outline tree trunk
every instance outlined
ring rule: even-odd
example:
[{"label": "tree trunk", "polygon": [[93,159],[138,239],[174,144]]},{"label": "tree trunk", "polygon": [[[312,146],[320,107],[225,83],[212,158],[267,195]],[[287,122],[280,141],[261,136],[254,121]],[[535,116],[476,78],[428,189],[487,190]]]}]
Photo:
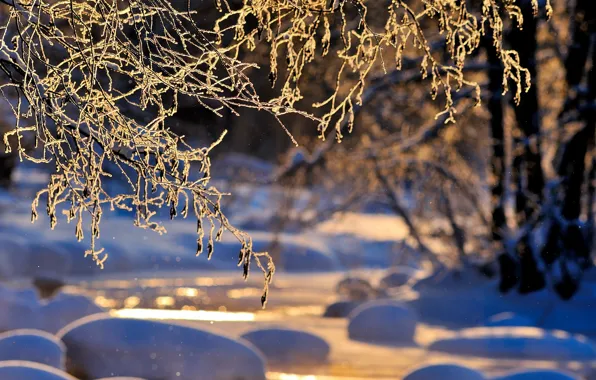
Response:
[{"label": "tree trunk", "polygon": [[[513,170],[516,186],[516,210],[518,226],[523,226],[532,220],[540,210],[542,204],[545,181],[541,163],[542,159],[540,138],[541,124],[539,109],[536,59],[537,45],[536,35],[538,19],[534,15],[530,2],[522,3],[523,21],[523,28],[512,28],[508,36],[511,47],[518,52],[521,66],[526,68],[530,74],[532,84],[528,92],[523,95],[514,109],[517,127],[520,131],[521,138],[516,143]],[[538,268],[538,263],[534,255],[536,254],[529,233],[521,237],[516,248],[517,253],[520,259],[520,282],[518,290],[522,293],[527,293],[542,289],[546,284],[544,275]]]}]

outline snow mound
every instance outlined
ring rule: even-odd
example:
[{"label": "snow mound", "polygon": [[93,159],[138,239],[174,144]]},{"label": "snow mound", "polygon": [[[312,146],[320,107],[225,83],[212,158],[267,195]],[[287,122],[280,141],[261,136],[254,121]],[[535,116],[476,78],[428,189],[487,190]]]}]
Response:
[{"label": "snow mound", "polygon": [[374,299],[378,294],[377,290],[365,279],[357,277],[348,276],[344,278],[337,284],[336,288],[336,292],[342,297],[346,298],[350,300],[363,301]]},{"label": "snow mound", "polygon": [[431,365],[419,368],[414,370],[405,376],[403,380],[439,380],[437,379],[446,380],[483,380],[487,379],[480,373],[470,368],[452,364],[439,364],[435,365]]},{"label": "snow mound", "polygon": [[376,343],[387,344],[396,344],[413,343],[418,320],[416,313],[400,303],[391,301],[373,301],[362,305],[353,311],[349,317],[348,333],[350,338],[354,340]]},{"label": "snow mound", "polygon": [[354,310],[362,304],[360,302],[352,301],[337,301],[327,306],[327,307],[322,317],[329,318],[346,318]]},{"label": "snow mound", "polygon": [[0,363],[0,379],[5,380],[77,380],[77,379],[64,372],[50,366],[38,363],[25,361],[4,361]]},{"label": "snow mound", "polygon": [[0,334],[0,361],[23,360],[40,363],[60,369],[64,369],[65,361],[65,347],[63,343],[54,336],[43,331],[22,329],[23,330],[15,330]]},{"label": "snow mound", "polygon": [[30,290],[24,291],[20,291],[0,286],[0,332],[5,331],[28,328],[40,328],[42,321],[39,313],[40,305],[35,293]]},{"label": "snow mound", "polygon": [[379,287],[385,289],[400,287],[405,285],[416,276],[419,271],[413,268],[402,266],[399,267],[391,268],[379,282]]},{"label": "snow mound", "polygon": [[200,329],[147,320],[113,318],[108,314],[99,314],[80,319],[67,326],[57,334],[67,346],[68,357],[72,364],[73,368],[84,373],[91,378],[123,376],[157,379],[196,380],[199,373],[202,380],[265,380],[264,359],[250,346],[240,341]]},{"label": "snow mound", "polygon": [[98,380],[144,380],[146,379],[135,377],[109,377],[111,378],[107,378],[97,379]]},{"label": "snow mound", "polygon": [[92,300],[82,295],[64,293],[60,292],[53,298],[41,307],[41,315],[43,316],[44,330],[55,333],[70,323],[87,316],[98,313],[104,313],[103,309],[95,304]]},{"label": "snow mound", "polygon": [[535,322],[529,318],[525,316],[509,312],[505,312],[494,315],[484,322],[482,326],[491,327],[513,327],[517,326],[524,327],[530,327],[535,326]]},{"label": "snow mound", "polygon": [[549,370],[523,370],[525,371],[516,372],[508,374],[504,376],[495,378],[494,380],[580,380],[580,378],[575,376],[570,375],[559,371]]},{"label": "snow mound", "polygon": [[596,359],[596,349],[590,340],[583,336],[570,334],[566,332],[555,330],[549,331],[532,327],[477,327],[461,330],[452,337],[438,340],[432,343],[428,348],[432,350],[464,355],[489,357],[543,360],[575,360],[575,361]]},{"label": "snow mound", "polygon": [[330,345],[323,339],[310,333],[303,331],[280,328],[266,328],[247,332],[241,337],[251,343],[262,352],[267,359],[272,362],[285,363],[317,364],[326,362],[330,351]]}]

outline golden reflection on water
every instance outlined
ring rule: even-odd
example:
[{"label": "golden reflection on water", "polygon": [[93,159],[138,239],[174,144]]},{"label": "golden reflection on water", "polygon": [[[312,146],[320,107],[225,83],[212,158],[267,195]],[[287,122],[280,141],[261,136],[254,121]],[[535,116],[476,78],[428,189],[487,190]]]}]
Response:
[{"label": "golden reflection on water", "polygon": [[167,296],[161,296],[155,298],[155,305],[160,308],[172,307],[175,305],[176,301],[173,297]]},{"label": "golden reflection on water", "polygon": [[271,374],[269,375],[277,376],[276,379],[281,380],[316,380],[320,379],[317,376],[313,375],[301,375],[293,374],[281,373],[277,373],[275,374]]},{"label": "golden reflection on water", "polygon": [[[267,372],[267,380],[369,380],[369,378],[359,377],[330,376],[326,375],[305,375],[289,373],[273,372]],[[395,380],[395,378],[381,378],[375,377],[375,380]]]},{"label": "golden reflection on water", "polygon": [[226,312],[216,311],[194,310],[173,310],[151,309],[122,309],[118,310],[112,310],[111,313],[114,316],[124,318],[150,319],[159,320],[173,320],[206,321],[254,321],[255,317],[254,313],[244,312]]}]

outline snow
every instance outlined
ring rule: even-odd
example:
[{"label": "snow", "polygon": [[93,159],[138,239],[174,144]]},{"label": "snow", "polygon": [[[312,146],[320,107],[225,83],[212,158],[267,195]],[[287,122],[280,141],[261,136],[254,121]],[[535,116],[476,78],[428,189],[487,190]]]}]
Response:
[{"label": "snow", "polygon": [[549,331],[532,327],[476,327],[465,329],[446,338],[435,341],[428,348],[432,350],[446,352],[452,354],[498,358],[508,358],[542,360],[591,360],[596,359],[596,349],[590,340],[583,336],[574,335],[561,331]]},{"label": "snow", "polygon": [[25,291],[19,291],[9,288],[0,286],[0,332],[18,329],[29,328],[38,328],[42,326],[42,319],[39,313],[40,304],[34,293],[29,290]]},{"label": "snow", "polygon": [[29,265],[26,274],[33,277],[41,277],[55,279],[59,279],[63,278],[70,272],[72,265],[71,254],[66,250],[54,244],[47,242],[40,243],[34,242],[29,244],[27,251],[29,255],[28,260]]},{"label": "snow", "polygon": [[411,344],[415,335],[418,319],[415,312],[400,303],[391,301],[373,301],[364,304],[353,311],[349,316],[348,334],[351,339],[366,342],[385,344]]},{"label": "snow", "polygon": [[0,286],[0,332],[21,329],[38,329],[54,333],[71,322],[88,315],[105,311],[91,300],[82,295],[64,293],[60,291],[52,298],[48,300],[39,300],[37,293],[34,289],[19,289]]},{"label": "snow", "polygon": [[433,365],[425,366],[414,370],[405,376],[403,380],[478,380],[484,380],[486,379],[481,373],[469,368],[458,365],[450,364],[437,364]]},{"label": "snow", "polygon": [[319,364],[327,361],[330,351],[330,346],[326,341],[318,336],[308,332],[283,328],[264,328],[250,331],[242,335],[242,338],[248,341],[261,351],[270,362],[280,363],[307,364]]},{"label": "snow", "polygon": [[352,301],[346,300],[341,300],[328,305],[324,312],[323,317],[330,318],[346,318],[354,310],[361,305],[361,302]]},{"label": "snow", "polygon": [[[327,245],[324,240],[304,235],[281,234],[277,235],[267,232],[247,231],[253,240],[253,251],[262,252],[270,251],[273,242],[278,238],[280,247],[280,254],[276,262],[276,269],[282,271],[303,273],[304,272],[325,272],[341,270],[342,266],[335,254]],[[232,270],[237,268],[237,262],[240,245],[236,239],[228,233],[224,233],[223,240],[216,245],[212,260],[207,261],[207,255],[195,256],[197,235],[194,231],[187,233],[174,234],[173,238],[178,246],[182,247],[180,254],[171,256],[177,256],[186,261],[184,265],[175,263],[173,259],[169,260],[176,269],[186,268],[205,269],[223,269]],[[169,256],[156,251],[156,257]],[[161,269],[172,269],[159,262]],[[145,261],[154,259],[145,257],[140,258]],[[173,247],[168,247],[166,251],[171,251]],[[257,269],[255,264],[253,269]]]},{"label": "snow", "polygon": [[83,318],[67,326],[57,334],[67,346],[69,358],[77,369],[85,372],[89,377],[96,378],[115,376],[127,376],[158,379],[196,380],[198,373],[203,380],[233,380],[241,378],[247,380],[263,380],[265,376],[264,360],[257,351],[241,341],[200,329],[147,320],[113,318],[108,313]]},{"label": "snow", "polygon": [[439,270],[427,277],[419,280],[412,286],[412,289],[416,291],[422,291],[428,289],[460,289],[473,288],[477,286],[482,286],[493,281],[479,272],[479,271],[472,268],[466,268],[460,271],[444,268],[445,269]]},{"label": "snow", "polygon": [[77,379],[64,372],[54,368],[53,367],[38,363],[25,361],[4,361],[0,363],[0,378],[3,380],[77,380]]},{"label": "snow", "polygon": [[41,307],[40,312],[43,318],[44,325],[43,328],[47,331],[55,333],[70,323],[86,316],[98,313],[103,313],[105,310],[98,306],[90,299],[83,295],[64,293],[60,292]]},{"label": "snow", "polygon": [[376,298],[378,294],[377,290],[371,285],[369,281],[365,279],[360,277],[349,276],[344,278],[337,284],[336,289],[337,293],[341,296],[351,300],[363,301]]},{"label": "snow", "polygon": [[54,336],[43,331],[23,329],[21,330],[14,330],[0,334],[0,361],[19,360],[25,360],[45,364],[60,369],[64,369],[65,363],[65,347],[63,343]]},{"label": "snow", "polygon": [[383,278],[379,281],[379,287],[387,289],[404,286],[411,280],[414,279],[419,271],[413,268],[404,266],[400,266],[389,269]]},{"label": "snow", "polygon": [[529,318],[525,316],[516,314],[511,312],[503,312],[505,313],[500,313],[493,316],[483,323],[483,326],[490,327],[495,327],[504,326],[502,327],[511,326],[526,326],[531,327],[537,324]]},{"label": "snow", "polygon": [[523,370],[525,371],[515,372],[511,373],[504,376],[495,378],[494,380],[580,380],[579,377],[570,375],[559,371],[549,370]]},{"label": "snow", "polygon": [[[27,241],[23,238],[19,238],[19,235],[4,232],[0,234],[0,276],[3,278],[7,278],[13,276],[17,276],[25,274],[28,265],[27,262],[28,255],[27,250]],[[3,231],[6,231],[3,226],[2,225]]]}]

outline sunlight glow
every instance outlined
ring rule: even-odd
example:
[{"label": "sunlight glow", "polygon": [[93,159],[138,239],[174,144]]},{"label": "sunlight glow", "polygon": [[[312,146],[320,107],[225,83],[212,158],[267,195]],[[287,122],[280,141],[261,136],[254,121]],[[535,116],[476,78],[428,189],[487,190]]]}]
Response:
[{"label": "sunlight glow", "polygon": [[233,289],[228,291],[227,294],[228,297],[234,299],[238,299],[250,297],[259,297],[261,296],[263,291],[259,288],[243,288],[239,289]]},{"label": "sunlight glow", "polygon": [[139,305],[141,300],[138,296],[130,296],[126,298],[124,302],[124,307],[129,308],[133,308]]},{"label": "sunlight glow", "polygon": [[314,375],[299,375],[295,374],[279,373],[277,378],[280,380],[317,380],[317,377]]},{"label": "sunlight glow", "polygon": [[170,310],[148,309],[122,309],[118,310],[114,310],[111,312],[114,316],[124,318],[150,319],[163,320],[184,320],[207,321],[254,321],[256,316],[252,313],[244,312],[223,312],[215,311],[193,310]]},{"label": "sunlight glow", "polygon": [[177,288],[176,291],[176,295],[182,297],[197,297],[199,294],[199,290],[195,288],[181,287],[183,288]]},{"label": "sunlight glow", "polygon": [[175,300],[173,297],[167,296],[160,296],[155,299],[155,304],[159,307],[171,307],[175,305]]}]

